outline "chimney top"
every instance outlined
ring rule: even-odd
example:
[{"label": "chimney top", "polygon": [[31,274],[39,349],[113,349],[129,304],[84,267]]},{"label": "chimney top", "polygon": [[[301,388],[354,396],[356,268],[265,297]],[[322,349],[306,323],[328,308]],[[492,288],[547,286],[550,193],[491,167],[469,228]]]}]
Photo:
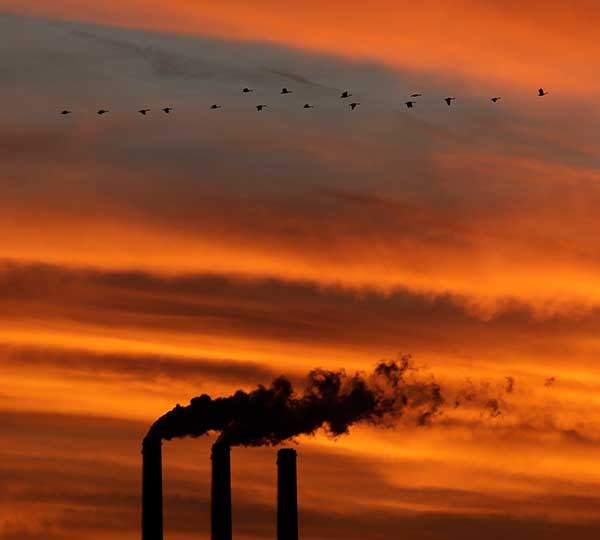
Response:
[{"label": "chimney top", "polygon": [[277,455],[277,461],[282,460],[293,460],[296,458],[297,454],[296,450],[292,448],[282,448],[278,450]]},{"label": "chimney top", "polygon": [[230,446],[226,444],[217,442],[212,445],[211,453],[211,457],[214,457],[216,455],[220,456],[229,455],[231,450]]}]

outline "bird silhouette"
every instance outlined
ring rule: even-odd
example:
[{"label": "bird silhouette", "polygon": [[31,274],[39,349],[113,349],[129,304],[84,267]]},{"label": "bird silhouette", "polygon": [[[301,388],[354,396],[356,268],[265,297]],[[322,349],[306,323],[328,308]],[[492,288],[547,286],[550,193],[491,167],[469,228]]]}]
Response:
[{"label": "bird silhouette", "polygon": [[360,104],[361,103],[353,102],[355,103],[351,103],[350,106],[351,110],[355,110]]},{"label": "bird silhouette", "polygon": [[314,106],[307,103],[308,104],[306,104],[302,107],[305,109],[309,109],[314,108]]},{"label": "bird silhouette", "polygon": [[249,93],[253,92],[253,90],[249,88],[245,87],[246,88],[243,88],[242,92],[245,93]]},{"label": "bird silhouette", "polygon": [[150,113],[150,109],[141,109],[137,112],[140,114],[144,116],[146,116],[149,111]]},{"label": "bird silhouette", "polygon": [[63,110],[59,113],[62,115],[67,115],[72,114],[72,111],[68,110]]},{"label": "bird silhouette", "polygon": [[405,104],[408,109],[413,108],[415,103],[417,103],[414,101],[407,101]]},{"label": "bird silhouette", "polygon": [[343,91],[340,97],[340,98],[344,99],[352,96],[352,94],[347,91]]},{"label": "bird silhouette", "polygon": [[217,104],[212,104],[214,105],[211,105],[210,109],[214,110],[222,108],[222,106]]},{"label": "bird silhouette", "polygon": [[100,115],[104,115],[110,112],[107,110],[101,109],[97,111],[97,114]]},{"label": "bird silhouette", "polygon": [[285,87],[283,89],[282,87],[281,94],[290,94],[294,92],[290,90],[289,90]]},{"label": "bird silhouette", "polygon": [[411,98],[421,97],[424,94],[420,93],[415,93],[410,95]]},{"label": "bird silhouette", "polygon": [[548,94],[548,92],[544,91],[544,89],[543,88],[539,88],[538,92],[538,96],[541,97],[542,97]]},{"label": "bird silhouette", "polygon": [[501,100],[501,97],[492,97],[491,100],[494,103],[496,103]]},{"label": "bird silhouette", "polygon": [[453,97],[447,97],[443,100],[448,104],[446,105],[451,106],[452,102],[457,99]]},{"label": "bird silhouette", "polygon": [[167,114],[171,114],[169,113],[174,109],[171,107],[166,107],[162,109],[163,112]]},{"label": "bird silhouette", "polygon": [[267,105],[257,105],[256,108],[258,112],[262,111],[266,106]]}]

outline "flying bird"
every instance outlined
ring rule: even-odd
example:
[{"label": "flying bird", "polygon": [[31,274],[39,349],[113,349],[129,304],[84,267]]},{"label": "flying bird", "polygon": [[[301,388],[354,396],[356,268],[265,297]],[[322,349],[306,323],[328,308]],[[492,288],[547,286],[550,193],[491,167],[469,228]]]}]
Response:
[{"label": "flying bird", "polygon": [[501,97],[492,97],[491,100],[494,103],[496,103],[501,100]]},{"label": "flying bird", "polygon": [[351,103],[350,106],[351,110],[355,110],[360,104],[361,103],[353,102],[355,103]]},{"label": "flying bird", "polygon": [[538,92],[538,96],[541,97],[542,97],[548,94],[548,92],[544,91],[544,89],[543,88],[539,88]]},{"label": "flying bird", "polygon": [[223,107],[222,106],[217,104],[212,104],[214,105],[211,105],[210,109],[213,110],[219,109]]},{"label": "flying bird", "polygon": [[171,114],[169,113],[174,109],[171,107],[166,107],[162,109],[163,112],[167,114]]},{"label": "flying bird", "polygon": [[417,103],[414,101],[407,101],[405,104],[408,109],[413,108],[415,103]]},{"label": "flying bird", "polygon": [[443,100],[448,104],[446,105],[451,106],[452,102],[457,99],[453,97],[447,97]]},{"label": "flying bird", "polygon": [[67,115],[72,114],[72,111],[68,110],[63,110],[59,113],[62,115]]},{"label": "flying bird", "polygon": [[243,88],[242,92],[245,93],[249,93],[253,92],[253,90],[249,88],[245,87],[246,88]]},{"label": "flying bird", "polygon": [[424,94],[420,93],[415,93],[410,95],[411,98],[421,97]]},{"label": "flying bird", "polygon": [[101,109],[97,111],[97,114],[100,115],[104,115],[110,112],[107,110]]},{"label": "flying bird", "polygon": [[282,87],[281,94],[290,94],[294,92],[290,90],[289,90],[285,87],[283,89]]},{"label": "flying bird", "polygon": [[311,105],[307,103],[302,107],[305,109],[310,109],[314,108],[314,105]]},{"label": "flying bird", "polygon": [[144,116],[146,116],[149,111],[150,113],[150,109],[141,109],[137,112],[140,114]]},{"label": "flying bird", "polygon": [[258,112],[262,111],[266,106],[267,105],[257,105],[256,108]]},{"label": "flying bird", "polygon": [[344,99],[352,96],[352,94],[347,91],[343,91],[340,97],[340,98]]}]

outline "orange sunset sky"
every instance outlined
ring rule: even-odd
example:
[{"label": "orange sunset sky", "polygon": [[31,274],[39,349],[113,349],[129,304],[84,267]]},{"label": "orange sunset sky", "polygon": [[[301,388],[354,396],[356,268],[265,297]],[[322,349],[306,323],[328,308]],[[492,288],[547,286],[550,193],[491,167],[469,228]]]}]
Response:
[{"label": "orange sunset sky", "polygon": [[[596,539],[600,534],[600,142],[599,2],[538,0],[309,1],[0,0],[0,540],[120,540],[140,538],[141,439],[155,417],[203,392],[218,396],[266,383],[283,373],[299,384],[312,367],[369,371],[378,361],[410,354],[425,377],[435,377],[449,397],[465,386],[501,403],[500,416],[484,408],[448,409],[429,426],[417,428],[406,420],[391,430],[360,426],[335,441],[323,433],[297,439],[301,538],[305,540]],[[174,440],[164,445],[165,539],[209,538],[210,438]],[[275,449],[232,449],[234,538],[260,540],[275,537]],[[338,95],[349,89],[361,106],[352,113]],[[414,91],[424,93],[412,111],[402,105]],[[269,105],[259,116],[253,107],[260,102]],[[147,118],[135,113],[142,107],[153,109]],[[450,108],[442,101],[447,95],[458,98]]]}]

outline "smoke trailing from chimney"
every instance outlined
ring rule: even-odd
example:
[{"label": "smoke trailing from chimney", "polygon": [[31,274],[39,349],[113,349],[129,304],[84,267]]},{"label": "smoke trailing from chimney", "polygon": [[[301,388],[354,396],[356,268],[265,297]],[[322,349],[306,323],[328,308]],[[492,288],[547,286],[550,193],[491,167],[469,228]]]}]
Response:
[{"label": "smoke trailing from chimney", "polygon": [[337,371],[315,370],[309,372],[303,392],[295,392],[289,379],[282,377],[277,378],[267,387],[261,385],[250,392],[239,390],[229,397],[212,398],[205,394],[192,399],[188,406],[177,406],[158,419],[150,428],[148,437],[166,439],[189,436],[197,437],[213,431],[221,432],[217,442],[231,446],[250,446],[275,445],[300,435],[311,435],[321,428],[334,437],[347,433],[352,425],[363,422],[375,425],[392,425],[402,416],[409,415],[419,425],[426,425],[439,412],[445,401],[439,386],[433,379],[421,379],[407,357],[397,361],[382,362],[370,375],[362,373],[349,374],[342,370]]}]

